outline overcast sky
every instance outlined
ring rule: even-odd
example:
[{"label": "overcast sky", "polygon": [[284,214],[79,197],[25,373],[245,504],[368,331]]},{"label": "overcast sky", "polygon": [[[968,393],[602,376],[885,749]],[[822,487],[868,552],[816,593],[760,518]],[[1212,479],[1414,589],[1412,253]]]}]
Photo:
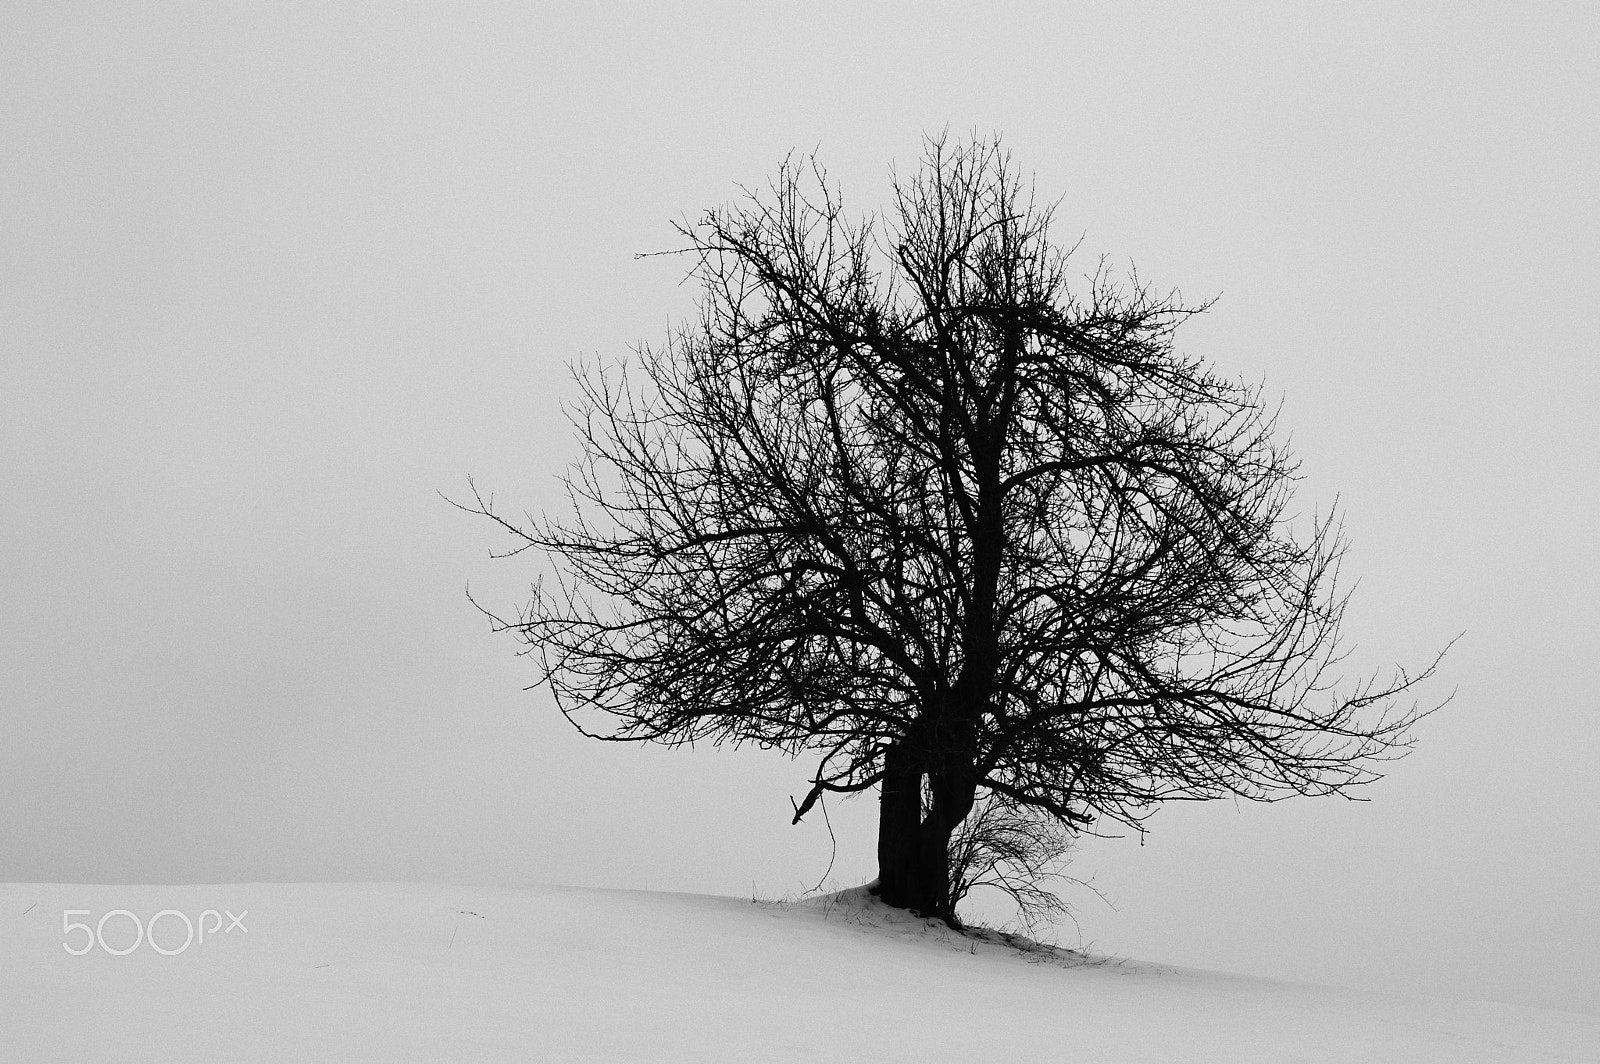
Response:
[{"label": "overcast sky", "polygon": [[[531,572],[487,557],[504,542],[440,500],[474,478],[510,508],[558,506],[554,476],[575,452],[559,410],[571,358],[619,355],[694,309],[682,262],[633,255],[675,246],[670,224],[765,180],[788,151],[817,149],[857,210],[883,204],[890,164],[912,167],[925,131],[1001,132],[1091,269],[1097,255],[1217,307],[1179,333],[1180,346],[1268,389],[1303,463],[1305,510],[1342,506],[1351,548],[1353,672],[1425,660],[1461,632],[1434,694],[1459,693],[1366,801],[1174,807],[1155,816],[1148,839],[1086,843],[1073,866],[1116,904],[1073,891],[1084,940],[1109,953],[1259,974],[1600,1011],[1599,717],[1592,678],[1600,647],[1594,307],[1600,283],[1600,17],[1590,4],[1270,3],[809,4],[436,4],[5,4],[0,37],[0,880],[135,882],[375,879],[530,881],[781,896],[816,884],[832,853],[822,818],[787,824],[810,766],[752,753],[643,749],[586,742],[561,721],[508,640],[491,636],[463,589],[511,609]],[[841,886],[873,875],[873,802],[830,803]]]}]

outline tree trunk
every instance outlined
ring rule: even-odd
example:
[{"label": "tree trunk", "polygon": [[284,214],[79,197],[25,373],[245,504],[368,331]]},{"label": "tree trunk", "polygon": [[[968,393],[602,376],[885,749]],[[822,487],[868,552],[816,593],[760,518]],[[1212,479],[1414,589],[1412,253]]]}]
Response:
[{"label": "tree trunk", "polygon": [[919,851],[922,913],[957,927],[950,875],[949,845],[952,834],[969,813],[974,803],[976,789],[970,769],[959,768],[930,774],[931,806],[921,825]]},{"label": "tree trunk", "polygon": [[919,914],[954,924],[954,913],[950,895],[949,870],[949,842],[951,831],[943,827],[941,822],[931,815],[921,825],[918,856],[919,862],[918,874],[920,903],[918,907]]},{"label": "tree trunk", "polygon": [[921,771],[913,765],[912,757],[903,745],[896,745],[887,750],[880,797],[880,820],[878,844],[879,874],[876,894],[886,903],[897,907],[920,910],[923,904],[921,881],[922,862],[919,855],[921,839]]},{"label": "tree trunk", "polygon": [[952,833],[972,808],[975,791],[970,770],[930,774],[929,782],[933,800],[924,816],[922,792],[923,773],[904,746],[895,746],[885,756],[884,777],[881,786],[878,850],[879,874],[876,893],[885,903],[955,924],[949,867],[949,844]]}]

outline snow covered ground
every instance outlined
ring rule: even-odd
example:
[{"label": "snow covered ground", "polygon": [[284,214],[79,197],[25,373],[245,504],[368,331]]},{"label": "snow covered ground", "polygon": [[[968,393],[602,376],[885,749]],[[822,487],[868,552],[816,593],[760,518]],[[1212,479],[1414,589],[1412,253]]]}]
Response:
[{"label": "snow covered ground", "polygon": [[[1406,1062],[1600,1061],[1600,1017],[1488,1004],[1412,999],[1118,961],[1095,962],[1064,952],[1023,952],[994,941],[976,942],[883,907],[856,890],[794,904],[637,891],[369,884],[247,884],[209,887],[0,884],[0,1061],[13,1062],[738,1061],[983,1061],[1002,1060],[1099,1062]],[[98,924],[106,947],[126,951],[141,926],[166,909],[148,938],[123,956],[89,943]],[[205,939],[184,945],[187,923],[206,927]]]}]

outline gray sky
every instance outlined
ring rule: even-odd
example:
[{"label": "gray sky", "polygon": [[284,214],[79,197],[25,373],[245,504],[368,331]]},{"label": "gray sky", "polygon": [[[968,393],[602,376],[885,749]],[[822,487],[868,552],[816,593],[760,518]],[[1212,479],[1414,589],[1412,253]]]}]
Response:
[{"label": "gray sky", "polygon": [[[1304,508],[1344,507],[1356,593],[1351,670],[1419,662],[1463,630],[1437,692],[1460,691],[1368,801],[1174,807],[1156,816],[1149,839],[1088,843],[1075,865],[1118,905],[1075,893],[1085,939],[1111,953],[1279,976],[1600,1011],[1600,917],[1595,906],[1600,719],[1589,678],[1600,652],[1594,296],[1599,287],[1600,19],[1590,4],[1122,4],[868,5],[491,5],[6,4],[0,25],[0,880],[139,882],[332,879],[480,879],[781,895],[815,884],[831,855],[823,822],[786,823],[809,766],[759,754],[622,748],[583,741],[558,718],[507,640],[491,638],[462,589],[511,607],[529,572],[485,557],[499,539],[438,499],[473,476],[512,506],[543,509],[572,447],[558,410],[570,358],[620,353],[693,309],[681,263],[632,255],[674,246],[670,224],[765,180],[788,150],[817,148],[858,210],[883,203],[889,164],[914,165],[922,131],[998,131],[1058,210],[1060,235],[1189,297],[1223,296],[1179,343],[1278,395],[1305,472]],[[872,875],[872,802],[832,804],[841,884]]]}]

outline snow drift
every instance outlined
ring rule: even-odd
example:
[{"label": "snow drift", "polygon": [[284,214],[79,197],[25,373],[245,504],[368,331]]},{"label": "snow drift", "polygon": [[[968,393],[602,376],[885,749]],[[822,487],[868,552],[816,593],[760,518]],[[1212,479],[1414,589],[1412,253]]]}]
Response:
[{"label": "snow drift", "polygon": [[[407,1061],[832,1061],[1341,1062],[1600,1061],[1600,1018],[1499,1005],[1387,996],[1089,957],[1061,950],[1016,948],[993,936],[975,940],[877,904],[858,889],[793,904],[649,892],[383,884],[246,884],[175,887],[0,884],[0,1060],[20,1062]],[[226,932],[205,918],[206,938],[185,945],[185,928],[211,910],[241,921]],[[151,930],[135,947],[135,922]]]}]

